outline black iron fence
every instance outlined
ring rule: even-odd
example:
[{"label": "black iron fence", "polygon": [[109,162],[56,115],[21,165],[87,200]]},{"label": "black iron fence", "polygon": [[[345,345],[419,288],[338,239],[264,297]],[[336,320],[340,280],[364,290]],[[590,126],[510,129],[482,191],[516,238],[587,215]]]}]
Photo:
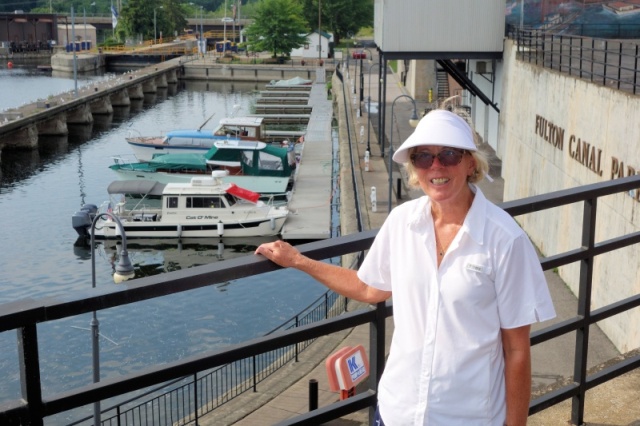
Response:
[{"label": "black iron fence", "polygon": [[[365,408],[374,409],[376,400],[375,385],[383,368],[384,356],[384,319],[392,314],[392,305],[382,304],[299,327],[279,331],[270,335],[214,351],[207,351],[172,363],[152,366],[143,370],[47,396],[42,395],[40,376],[40,352],[37,334],[40,324],[94,311],[138,303],[142,301],[211,285],[228,280],[258,275],[278,269],[273,263],[255,256],[247,256],[156,276],[141,278],[125,287],[97,289],[53,299],[25,300],[0,306],[0,332],[14,330],[18,331],[18,349],[22,386],[22,399],[3,402],[0,406],[0,423],[6,425],[42,425],[45,417],[187,376],[194,376],[230,363],[253,359],[267,353],[293,347],[316,338],[367,323],[371,328],[370,364],[371,368],[370,389],[355,396],[287,421],[282,424],[319,424]],[[536,413],[567,399],[573,399],[572,421],[576,424],[583,424],[585,393],[590,389],[640,366],[640,355],[613,364],[593,375],[587,376],[586,361],[589,344],[589,325],[640,306],[640,293],[592,311],[590,299],[594,257],[640,243],[640,232],[633,232],[605,241],[595,241],[595,234],[598,200],[606,195],[640,190],[640,175],[504,203],[503,208],[511,214],[517,216],[577,203],[583,204],[583,227],[581,241],[576,244],[577,248],[542,259],[542,266],[546,270],[574,263],[580,264],[578,307],[575,317],[532,334],[531,340],[534,345],[575,331],[574,374],[572,383],[532,401],[530,413]],[[365,251],[370,245],[377,231],[368,231],[299,246],[302,252],[314,259],[323,259]],[[195,401],[202,401],[214,396],[187,388],[184,392],[195,396],[183,396],[184,408],[180,418],[190,418]],[[119,417],[120,424],[142,424],[133,413],[129,418]],[[638,324],[629,324],[629,333],[633,333]],[[157,406],[175,402],[157,401]]]},{"label": "black iron fence", "polygon": [[[210,371],[176,380],[138,396],[102,410],[101,424],[110,426],[125,425],[151,425],[155,426],[198,423],[198,419],[248,391],[257,391],[257,385],[291,361],[298,361],[298,355],[310,346],[314,339],[309,340],[230,363]],[[276,333],[338,316],[347,311],[348,299],[328,291],[297,315],[266,334],[267,336]],[[71,426],[85,423],[93,418],[85,417],[68,424]]]},{"label": "black iron fence", "polygon": [[517,30],[509,35],[517,41],[518,57],[522,60],[547,68],[581,78],[600,85],[640,95],[640,45],[636,42],[621,40],[611,40],[560,34],[535,30]]}]

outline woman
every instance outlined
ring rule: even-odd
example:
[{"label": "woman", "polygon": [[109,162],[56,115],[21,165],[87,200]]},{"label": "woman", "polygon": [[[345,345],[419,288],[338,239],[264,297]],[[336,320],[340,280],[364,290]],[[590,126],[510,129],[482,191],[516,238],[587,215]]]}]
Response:
[{"label": "woman", "polygon": [[396,207],[385,221],[359,270],[355,271],[309,259],[288,244],[280,241],[262,245],[255,251],[283,267],[292,267],[307,273],[331,289],[347,297],[369,303],[381,302],[393,296],[395,328],[389,356],[378,390],[378,418],[386,426],[403,425],[525,425],[527,420],[531,383],[529,324],[554,318],[555,313],[537,255],[526,235],[509,215],[488,201],[474,184],[483,179],[489,169],[486,157],[478,151],[472,130],[464,119],[447,110],[433,110],[422,119],[414,132],[394,154],[393,160],[407,167],[410,184],[419,186],[426,195]]}]

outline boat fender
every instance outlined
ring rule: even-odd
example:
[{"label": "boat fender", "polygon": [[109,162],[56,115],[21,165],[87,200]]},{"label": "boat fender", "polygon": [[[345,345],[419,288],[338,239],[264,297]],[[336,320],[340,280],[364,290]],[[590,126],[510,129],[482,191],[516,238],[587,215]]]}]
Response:
[{"label": "boat fender", "polygon": [[224,224],[222,222],[218,222],[217,225],[217,231],[219,236],[222,236],[224,233]]},{"label": "boat fender", "polygon": [[177,237],[180,238],[182,237],[182,226],[183,225],[179,224],[177,226]]},{"label": "boat fender", "polygon": [[274,229],[275,231],[275,218],[270,218],[270,224],[272,232]]}]

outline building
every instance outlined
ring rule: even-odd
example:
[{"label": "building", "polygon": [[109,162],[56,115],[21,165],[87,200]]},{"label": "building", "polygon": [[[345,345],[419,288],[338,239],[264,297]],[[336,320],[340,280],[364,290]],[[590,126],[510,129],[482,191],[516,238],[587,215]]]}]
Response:
[{"label": "building", "polygon": [[49,14],[23,13],[20,10],[13,13],[0,13],[0,42],[2,42],[3,47],[10,48],[12,53],[29,52],[34,52],[42,50],[48,50],[53,43],[50,41],[60,42],[57,38],[57,32],[53,29],[57,26],[58,20],[57,14]]},{"label": "building", "polygon": [[[57,37],[61,45],[65,46],[73,41],[78,42],[88,42],[93,45],[97,39],[97,34],[96,27],[90,24],[57,24]],[[75,31],[75,40],[73,36]]]},{"label": "building", "polygon": [[290,55],[293,57],[310,58],[308,59],[319,58],[328,58],[332,56],[333,44],[333,35],[326,32],[316,30],[306,35],[306,39],[307,41],[304,46],[297,49],[293,49]]}]

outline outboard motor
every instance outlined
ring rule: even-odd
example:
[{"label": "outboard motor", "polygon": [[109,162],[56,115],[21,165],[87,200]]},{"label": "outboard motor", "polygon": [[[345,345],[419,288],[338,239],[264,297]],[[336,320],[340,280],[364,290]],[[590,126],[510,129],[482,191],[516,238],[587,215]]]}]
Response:
[{"label": "outboard motor", "polygon": [[74,229],[75,229],[79,236],[86,237],[90,235],[90,228],[98,210],[98,206],[91,204],[85,204],[81,209],[73,214],[72,219],[72,225]]}]

